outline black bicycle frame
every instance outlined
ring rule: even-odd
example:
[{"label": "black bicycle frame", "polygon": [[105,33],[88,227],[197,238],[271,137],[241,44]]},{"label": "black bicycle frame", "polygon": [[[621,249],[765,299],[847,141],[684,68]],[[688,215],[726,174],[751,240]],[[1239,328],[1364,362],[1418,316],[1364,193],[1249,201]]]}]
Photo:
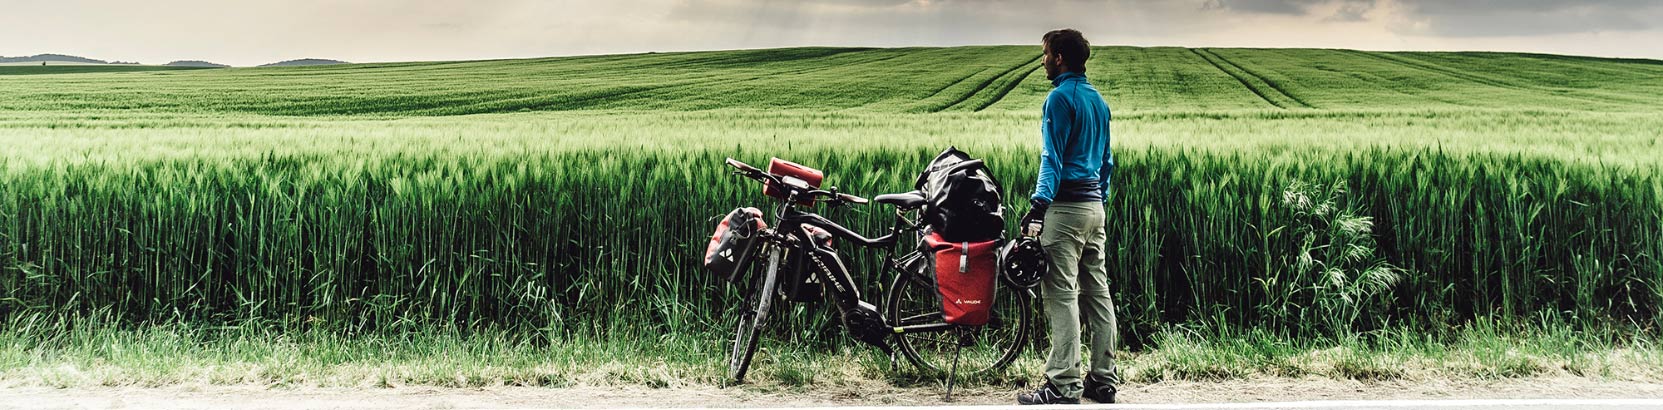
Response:
[{"label": "black bicycle frame", "polygon": [[[835,250],[813,240],[803,226],[807,225],[821,228],[837,238],[849,241],[867,248],[881,248],[885,251],[883,271],[906,273],[895,257],[895,246],[903,233],[916,230],[916,226],[911,224],[897,211],[895,223],[887,234],[876,238],[868,238],[817,214],[796,209],[794,199],[782,200],[776,215],[776,230],[782,237],[789,236],[795,238],[797,252],[821,266],[803,266],[813,271],[822,283],[828,284],[836,305],[841,313],[854,308],[861,302],[859,287],[854,282],[840,256]],[[904,326],[888,326],[894,334],[938,332],[951,330],[958,326],[944,322]],[[831,269],[838,269],[842,274],[834,275]],[[779,241],[782,246],[791,241]],[[828,264],[839,265],[834,268]]]}]

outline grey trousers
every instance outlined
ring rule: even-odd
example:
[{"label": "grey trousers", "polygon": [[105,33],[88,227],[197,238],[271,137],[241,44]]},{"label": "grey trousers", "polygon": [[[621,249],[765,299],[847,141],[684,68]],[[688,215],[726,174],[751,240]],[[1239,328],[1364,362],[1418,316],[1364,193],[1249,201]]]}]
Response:
[{"label": "grey trousers", "polygon": [[1049,324],[1050,350],[1044,372],[1051,383],[1066,397],[1079,398],[1083,390],[1081,354],[1082,322],[1089,335],[1089,349],[1090,371],[1098,380],[1119,381],[1113,355],[1118,343],[1117,323],[1105,266],[1105,211],[1102,202],[1061,202],[1052,204],[1047,211],[1040,242],[1050,258],[1050,269],[1041,283],[1043,305]]}]

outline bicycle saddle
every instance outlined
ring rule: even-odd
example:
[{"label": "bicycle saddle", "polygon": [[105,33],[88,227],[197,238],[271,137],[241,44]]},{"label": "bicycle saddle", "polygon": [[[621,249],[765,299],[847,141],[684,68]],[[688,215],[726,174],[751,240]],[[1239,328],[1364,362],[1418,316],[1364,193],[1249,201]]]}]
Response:
[{"label": "bicycle saddle", "polygon": [[890,204],[903,209],[911,209],[923,206],[926,202],[926,198],[918,191],[911,191],[913,192],[877,195],[874,199],[877,203]]}]

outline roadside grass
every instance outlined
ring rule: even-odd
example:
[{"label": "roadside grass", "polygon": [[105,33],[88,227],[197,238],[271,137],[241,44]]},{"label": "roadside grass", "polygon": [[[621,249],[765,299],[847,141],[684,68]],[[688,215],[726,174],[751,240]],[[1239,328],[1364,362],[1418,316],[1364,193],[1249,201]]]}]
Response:
[{"label": "roadside grass", "polygon": [[1502,326],[1482,318],[1465,327],[1438,334],[1399,330],[1387,330],[1333,340],[1283,340],[1263,332],[1247,332],[1241,335],[1201,337],[1192,332],[1164,331],[1156,337],[1157,348],[1129,359],[1127,380],[1137,383],[1156,383],[1169,380],[1211,381],[1259,377],[1317,377],[1366,381],[1407,380],[1489,380],[1551,376],[1568,376],[1616,380],[1663,381],[1663,353],[1654,337],[1639,329],[1578,329],[1573,325],[1555,321],[1540,321],[1532,325]]},{"label": "roadside grass", "polygon": [[[209,328],[177,323],[127,327],[82,321],[54,330],[27,329],[15,326],[0,331],[0,386],[96,387],[100,386],[251,385],[279,388],[321,387],[392,388],[408,386],[473,387],[507,386],[566,387],[635,386],[653,388],[726,386],[726,343],[717,334],[698,337],[551,338],[547,335],[451,328],[415,332],[344,335],[335,332],[262,330],[255,326]],[[1149,351],[1121,353],[1122,376],[1131,384],[1151,384],[1169,381],[1220,381],[1259,378],[1320,378],[1363,381],[1486,380],[1556,376],[1582,377],[1598,380],[1663,381],[1663,347],[1642,332],[1578,331],[1555,325],[1504,328],[1482,321],[1442,336],[1399,330],[1329,341],[1279,339],[1261,331],[1222,336],[1168,329],[1157,336]],[[894,364],[875,350],[836,343],[822,347],[795,345],[782,340],[765,340],[743,389],[759,392],[799,392],[825,386],[887,388],[943,388],[945,379],[920,372],[904,361]],[[1023,388],[1042,381],[1043,352],[1028,351],[1004,373],[959,378],[958,386]]]}]

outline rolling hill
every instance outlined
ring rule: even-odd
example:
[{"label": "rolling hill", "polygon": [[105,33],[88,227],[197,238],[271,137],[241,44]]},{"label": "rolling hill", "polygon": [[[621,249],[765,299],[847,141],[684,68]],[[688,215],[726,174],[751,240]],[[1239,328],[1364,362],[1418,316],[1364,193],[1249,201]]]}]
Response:
[{"label": "rolling hill", "polygon": [[19,75],[66,74],[110,73],[145,72],[203,69],[209,67],[173,66],[133,65],[123,64],[70,64],[66,65],[0,65],[0,76]]},{"label": "rolling hill", "polygon": [[0,56],[0,63],[24,63],[53,62],[69,63],[88,64],[112,64],[107,61],[76,56],[57,54],[39,54],[31,56],[8,57]]},{"label": "rolling hill", "polygon": [[304,59],[289,60],[261,65],[257,67],[279,67],[302,66],[333,65],[342,64],[349,64],[344,61],[326,59],[306,58]]},{"label": "rolling hill", "polygon": [[[233,112],[285,115],[374,115],[419,116],[534,111],[609,109],[634,110],[789,109],[877,112],[1032,112],[1049,88],[1032,46],[871,49],[853,48],[807,48],[589,56],[507,60],[357,64],[149,74],[106,74],[40,79],[0,78],[0,90],[19,97],[0,101],[0,110],[48,110],[66,107],[194,112]],[[1418,109],[1654,111],[1663,106],[1663,62],[1511,53],[1389,52],[1313,49],[1220,49],[1101,47],[1088,65],[1088,74],[1119,112],[1210,113],[1229,111],[1273,111]]]},{"label": "rolling hill", "polygon": [[228,65],[198,60],[177,60],[162,65],[167,66],[192,67],[215,68],[224,68],[229,67]]}]

